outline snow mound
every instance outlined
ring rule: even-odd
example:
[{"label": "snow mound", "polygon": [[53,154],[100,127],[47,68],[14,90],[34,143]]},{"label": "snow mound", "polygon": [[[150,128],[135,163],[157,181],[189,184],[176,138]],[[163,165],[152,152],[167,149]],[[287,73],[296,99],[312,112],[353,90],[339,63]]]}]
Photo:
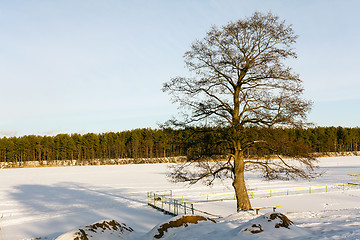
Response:
[{"label": "snow mound", "polygon": [[225,217],[221,218],[218,221],[217,219],[217,223],[226,222],[234,222],[235,224],[242,223],[249,221],[259,216],[259,215],[256,214],[255,211],[247,210],[249,211],[241,211],[233,213]]},{"label": "snow mound", "polygon": [[268,213],[251,220],[232,230],[232,233],[237,236],[244,238],[252,239],[256,238],[261,239],[289,239],[307,235],[307,231],[298,227],[282,213],[275,212],[273,213]]},{"label": "snow mound", "polygon": [[69,232],[63,234],[54,240],[105,240],[103,239],[111,240],[128,239],[129,234],[134,231],[131,227],[125,226],[127,225],[123,223],[119,223],[113,219],[109,221],[105,220],[100,222],[99,222],[73,230]]},{"label": "snow mound", "polygon": [[180,216],[174,217],[168,221],[160,224],[154,227],[146,236],[150,239],[162,239],[164,240],[173,239],[178,232],[181,232],[190,225],[194,225],[199,223],[200,222],[204,222],[217,223],[213,220],[199,215],[184,215]]},{"label": "snow mound", "polygon": [[232,215],[227,218],[221,219],[217,222],[212,219],[198,215],[184,215],[171,218],[169,220],[157,225],[147,233],[136,232],[132,233],[134,230],[122,223],[121,224],[113,220],[100,222],[71,231],[60,236],[54,240],[158,240],[182,240],[186,239],[197,240],[209,240],[260,239],[303,239],[309,237],[309,232],[297,226],[283,214],[278,212],[264,214],[259,217],[248,211]]}]

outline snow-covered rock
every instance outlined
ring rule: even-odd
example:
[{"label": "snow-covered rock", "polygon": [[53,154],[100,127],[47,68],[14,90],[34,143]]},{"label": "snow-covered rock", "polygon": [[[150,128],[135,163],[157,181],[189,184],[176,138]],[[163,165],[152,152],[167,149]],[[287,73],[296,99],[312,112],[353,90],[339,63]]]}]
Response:
[{"label": "snow-covered rock", "polygon": [[63,234],[55,239],[56,240],[114,240],[124,240],[128,239],[130,233],[134,231],[132,228],[127,226],[123,223],[119,223],[114,220],[107,221],[105,220],[100,222],[99,222],[86,226],[81,227],[71,231]]},{"label": "snow-covered rock", "polygon": [[180,216],[174,217],[167,221],[162,223],[155,226],[146,236],[147,239],[159,239],[168,240],[173,239],[180,231],[180,233],[190,226],[199,224],[201,222],[206,222],[211,224],[216,223],[214,220],[207,218],[203,216],[195,215],[184,215]]},{"label": "snow-covered rock", "polygon": [[245,211],[219,220],[217,224],[213,224],[215,221],[202,216],[181,216],[175,217],[166,222],[158,225],[142,238],[138,239],[154,240],[156,239],[171,240],[181,240],[185,239],[198,240],[213,240],[258,239],[301,239],[310,235],[308,232],[302,228],[295,226],[293,222],[287,218],[284,214],[276,212],[269,213],[259,216],[255,215],[252,211]]},{"label": "snow-covered rock", "polygon": [[252,239],[256,238],[261,239],[290,239],[308,235],[308,232],[301,228],[295,226],[293,222],[287,218],[284,214],[277,212],[269,213],[260,216],[251,220],[232,230],[232,235],[238,236],[242,239]]}]

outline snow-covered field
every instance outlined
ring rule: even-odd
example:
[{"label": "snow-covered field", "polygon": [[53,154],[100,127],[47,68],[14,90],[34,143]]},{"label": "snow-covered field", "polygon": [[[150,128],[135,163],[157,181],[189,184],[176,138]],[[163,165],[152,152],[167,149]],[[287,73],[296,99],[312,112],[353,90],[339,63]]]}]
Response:
[{"label": "snow-covered field", "polygon": [[[12,240],[38,238],[43,239],[54,239],[60,235],[77,227],[87,225],[105,219],[114,219],[134,229],[134,235],[139,239],[147,234],[157,224],[168,221],[171,217],[147,206],[147,191],[173,190],[174,195],[189,194],[231,192],[231,181],[218,182],[211,188],[198,184],[191,186],[184,184],[172,184],[166,180],[167,164],[154,164],[152,165],[130,165],[44,168],[10,169],[0,169],[0,176],[0,240]],[[283,196],[277,196],[266,198],[256,198],[251,200],[253,207],[272,206],[282,206],[277,210],[284,214],[302,231],[307,233],[301,236],[293,236],[299,239],[360,239],[360,190],[357,186],[343,190],[329,192]],[[264,181],[255,173],[248,173],[246,177],[249,190],[304,187],[345,183],[347,174],[360,173],[360,157],[320,158],[320,171],[325,171],[322,177],[309,181],[304,180],[294,181]],[[224,231],[235,231],[239,225],[259,216],[239,213],[235,214],[235,201],[225,201],[202,204],[194,204],[196,208],[225,217],[217,221],[216,227],[200,224],[202,234],[207,234],[207,238],[194,232],[194,228],[188,228],[186,239],[218,239],[220,235],[224,237]],[[276,239],[273,235],[260,235],[252,235],[259,238]],[[232,239],[233,233],[222,239]],[[182,239],[175,237],[171,239]]]}]

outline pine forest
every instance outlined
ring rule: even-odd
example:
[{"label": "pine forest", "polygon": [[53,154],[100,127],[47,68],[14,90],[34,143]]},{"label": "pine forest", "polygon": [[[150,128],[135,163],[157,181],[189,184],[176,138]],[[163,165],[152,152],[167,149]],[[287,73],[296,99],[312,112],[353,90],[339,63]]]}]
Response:
[{"label": "pine forest", "polygon": [[[223,146],[214,144],[221,139],[221,135],[211,129],[187,129],[183,130],[165,129],[136,129],[134,130],[119,132],[110,132],[98,134],[91,133],[83,134],[59,134],[55,136],[42,136],[30,135],[19,137],[4,137],[0,139],[0,162],[48,161],[51,160],[83,160],[96,159],[143,158],[157,158],[181,156],[185,156],[197,151],[196,148],[200,148],[205,149],[209,145],[213,145],[216,150],[212,149],[211,151],[220,153]],[[297,142],[300,147],[308,148],[313,152],[339,152],[360,151],[360,128],[326,127],[316,127],[304,129],[272,128],[268,129],[262,128],[248,128],[246,136],[248,141],[255,141],[259,139],[279,145],[278,154],[286,155],[287,149],[287,142]],[[247,157],[256,156],[261,156],[264,150],[259,148],[249,148],[247,152]]]}]

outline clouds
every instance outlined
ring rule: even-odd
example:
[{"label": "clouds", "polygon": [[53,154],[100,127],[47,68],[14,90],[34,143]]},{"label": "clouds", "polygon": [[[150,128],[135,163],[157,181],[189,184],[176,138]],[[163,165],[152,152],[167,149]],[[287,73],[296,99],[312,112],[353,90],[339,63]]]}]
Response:
[{"label": "clouds", "polygon": [[2,136],[6,137],[10,137],[18,135],[18,132],[17,131],[5,130],[0,130],[0,134],[1,138]]}]

